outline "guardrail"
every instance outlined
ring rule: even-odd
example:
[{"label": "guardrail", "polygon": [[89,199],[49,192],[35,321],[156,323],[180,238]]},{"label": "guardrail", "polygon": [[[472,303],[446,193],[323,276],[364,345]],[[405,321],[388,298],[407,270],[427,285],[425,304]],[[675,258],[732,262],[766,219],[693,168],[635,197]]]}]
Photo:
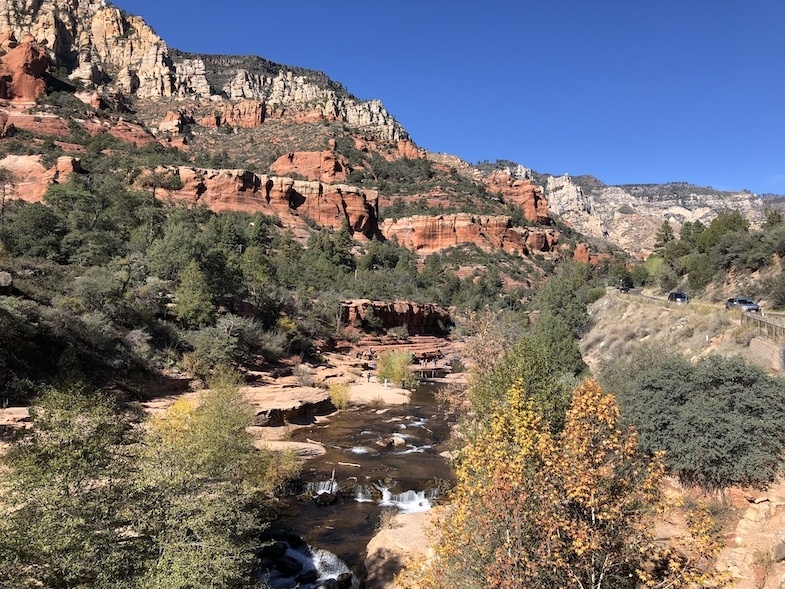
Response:
[{"label": "guardrail", "polygon": [[773,318],[762,316],[756,314],[743,312],[741,316],[741,324],[755,327],[760,334],[776,341],[781,341],[785,340],[785,325],[781,317]]}]

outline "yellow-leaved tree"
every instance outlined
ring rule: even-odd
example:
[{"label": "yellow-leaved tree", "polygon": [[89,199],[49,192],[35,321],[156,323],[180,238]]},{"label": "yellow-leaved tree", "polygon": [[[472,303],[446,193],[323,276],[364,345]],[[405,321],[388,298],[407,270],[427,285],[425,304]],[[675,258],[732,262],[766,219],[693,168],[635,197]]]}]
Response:
[{"label": "yellow-leaved tree", "polygon": [[660,456],[647,456],[638,450],[635,432],[621,425],[615,397],[603,394],[597,383],[589,379],[575,389],[561,433],[553,434],[521,381],[508,390],[503,408],[494,413],[463,452],[456,469],[457,483],[444,515],[434,522],[433,556],[413,564],[397,579],[404,587],[430,589],[454,587],[503,589],[569,587],[581,589],[620,589],[640,587],[719,587],[725,579],[712,572],[711,562],[721,545],[717,533],[703,513],[688,517],[695,524],[690,531],[667,542],[654,540],[653,527],[666,503],[661,493],[664,468]]}]

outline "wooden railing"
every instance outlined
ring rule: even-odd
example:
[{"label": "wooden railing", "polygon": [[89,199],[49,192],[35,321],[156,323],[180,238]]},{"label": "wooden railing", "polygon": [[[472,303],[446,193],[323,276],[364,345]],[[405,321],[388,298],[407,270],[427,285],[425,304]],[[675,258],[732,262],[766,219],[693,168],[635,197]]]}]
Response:
[{"label": "wooden railing", "polygon": [[741,316],[741,324],[747,326],[751,326],[756,328],[759,334],[763,335],[775,341],[785,341],[785,319],[781,316],[761,316],[753,313],[743,312]]}]

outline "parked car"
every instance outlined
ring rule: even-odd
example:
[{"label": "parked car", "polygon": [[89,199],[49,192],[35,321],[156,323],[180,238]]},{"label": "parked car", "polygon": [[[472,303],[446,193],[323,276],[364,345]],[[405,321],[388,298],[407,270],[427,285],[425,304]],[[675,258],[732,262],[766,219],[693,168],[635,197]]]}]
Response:
[{"label": "parked car", "polygon": [[671,292],[668,296],[668,302],[674,302],[678,304],[687,303],[689,302],[689,297],[685,293],[681,292]]},{"label": "parked car", "polygon": [[738,308],[745,312],[760,312],[760,306],[751,299],[744,297],[734,297],[727,299],[725,305],[726,309],[731,309]]}]

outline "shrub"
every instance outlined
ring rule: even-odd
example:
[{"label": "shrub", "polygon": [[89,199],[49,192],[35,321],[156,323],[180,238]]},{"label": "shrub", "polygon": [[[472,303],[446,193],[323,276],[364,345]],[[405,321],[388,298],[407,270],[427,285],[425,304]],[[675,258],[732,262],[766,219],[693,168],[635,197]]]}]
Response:
[{"label": "shrub", "polygon": [[330,385],[329,392],[331,401],[337,409],[342,410],[348,408],[350,400],[349,384],[345,382],[338,382]]},{"label": "shrub", "polygon": [[587,294],[587,299],[590,304],[595,302],[604,296],[605,296],[606,292],[605,288],[601,287],[596,287],[589,290]]}]

